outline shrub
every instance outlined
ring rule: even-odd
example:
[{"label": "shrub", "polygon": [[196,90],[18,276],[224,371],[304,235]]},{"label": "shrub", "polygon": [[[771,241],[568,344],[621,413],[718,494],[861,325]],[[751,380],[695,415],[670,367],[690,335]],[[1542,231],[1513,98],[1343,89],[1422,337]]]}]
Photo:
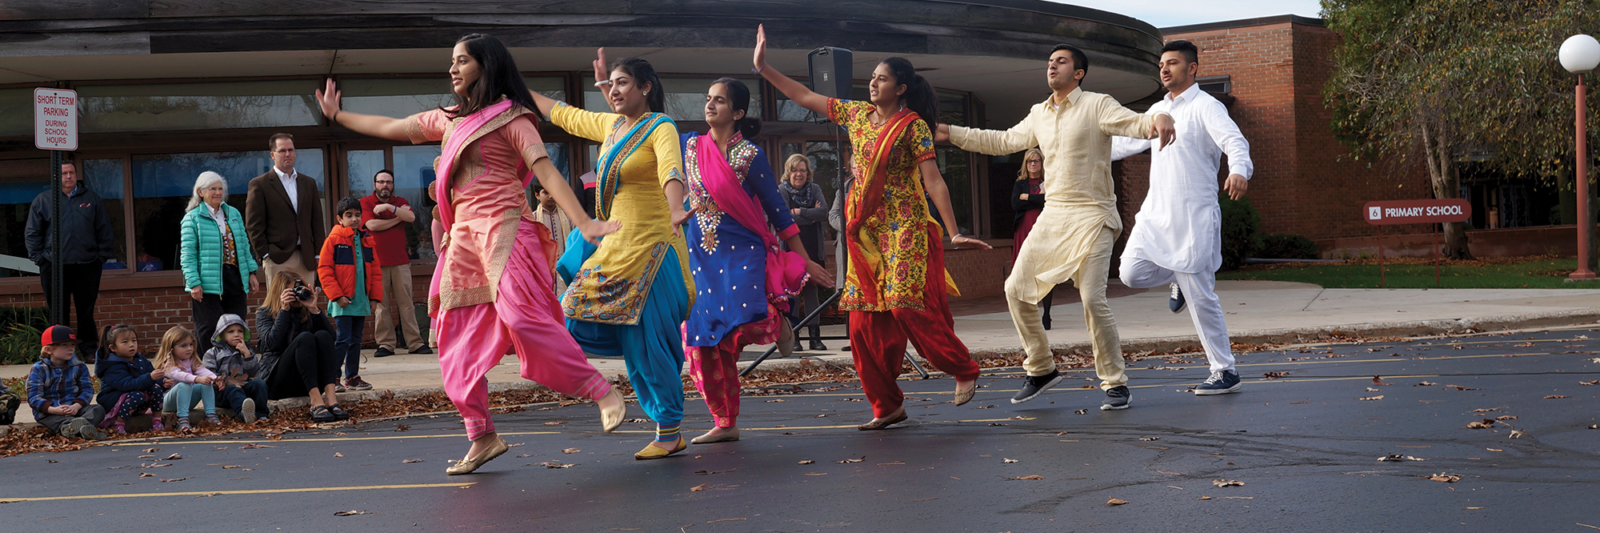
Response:
[{"label": "shrub", "polygon": [[1319,259],[1318,249],[1314,242],[1303,236],[1291,234],[1269,234],[1263,236],[1255,257],[1283,259]]},{"label": "shrub", "polygon": [[49,324],[44,308],[32,307],[0,307],[0,364],[31,364],[39,358],[39,341],[42,330]]},{"label": "shrub", "polygon": [[1261,245],[1260,229],[1261,221],[1260,215],[1247,198],[1236,201],[1230,200],[1224,192],[1219,195],[1219,202],[1221,210],[1221,243],[1223,263],[1221,269],[1226,270],[1235,269],[1242,265],[1245,259],[1252,256]]}]

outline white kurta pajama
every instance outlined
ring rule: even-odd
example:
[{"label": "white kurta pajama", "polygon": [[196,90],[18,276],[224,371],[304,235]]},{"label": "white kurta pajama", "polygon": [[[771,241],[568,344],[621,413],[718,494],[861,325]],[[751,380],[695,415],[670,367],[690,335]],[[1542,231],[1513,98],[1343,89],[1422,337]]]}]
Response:
[{"label": "white kurta pajama", "polygon": [[1117,137],[1113,147],[1113,161],[1147,150],[1152,149],[1148,194],[1135,218],[1135,224],[1122,257],[1121,278],[1124,284],[1137,289],[1179,284],[1213,372],[1235,369],[1223,310],[1215,293],[1215,272],[1221,267],[1220,218],[1218,175],[1221,155],[1228,155],[1229,172],[1250,179],[1254,171],[1248,144],[1220,102],[1194,85],[1175,98],[1170,93],[1149,108],[1148,114],[1164,112],[1174,117],[1177,138],[1165,148],[1157,148],[1147,140]]},{"label": "white kurta pajama", "polygon": [[1038,146],[1044,154],[1044,191],[1046,203],[1027,240],[1023,244],[1005,285],[1008,306],[1027,355],[1023,366],[1030,376],[1048,375],[1056,369],[1037,303],[1057,285],[1072,280],[1080,291],[1102,390],[1126,384],[1125,367],[1114,319],[1104,293],[1114,241],[1122,230],[1110,169],[1112,136],[1147,136],[1156,115],[1131,112],[1108,95],[1077,90],[1070,92],[1065,102],[1058,105],[1050,99],[1035,105],[1023,120],[1005,132],[950,126],[950,141],[963,149],[991,155],[1010,154]]}]

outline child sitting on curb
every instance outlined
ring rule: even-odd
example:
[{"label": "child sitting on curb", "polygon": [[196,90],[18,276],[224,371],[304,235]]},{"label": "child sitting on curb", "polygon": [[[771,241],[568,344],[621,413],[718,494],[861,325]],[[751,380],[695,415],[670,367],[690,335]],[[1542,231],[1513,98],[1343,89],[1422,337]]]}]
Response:
[{"label": "child sitting on curb", "polygon": [[204,367],[219,376],[225,388],[221,392],[222,402],[233,410],[249,425],[269,416],[267,388],[263,380],[258,377],[260,359],[249,347],[250,333],[241,317],[233,314],[224,314],[219,319],[215,329],[217,333],[212,346],[203,357]]},{"label": "child sitting on curb", "polygon": [[334,318],[336,327],[334,354],[344,358],[345,372],[344,389],[355,391],[369,390],[373,387],[359,376],[363,332],[366,319],[382,301],[382,269],[375,264],[372,235],[360,227],[362,210],[359,199],[347,196],[338,202],[336,211],[339,224],[329,232],[319,257],[318,275],[325,293],[329,299],[328,315]]},{"label": "child sitting on curb", "polygon": [[[137,335],[131,327],[126,325],[108,326],[101,338],[101,345],[96,356],[95,375],[101,380],[101,389],[95,401],[106,409],[106,416],[99,427],[108,427],[118,434],[126,433],[125,425],[127,418],[153,410],[159,412],[165,393],[162,381],[166,379],[166,372],[154,367],[148,359],[138,354]],[[166,431],[162,421],[158,415],[152,419],[152,430],[157,432]]]},{"label": "child sitting on curb", "polygon": [[215,410],[215,392],[222,387],[216,375],[206,368],[196,356],[197,339],[191,331],[182,327],[174,326],[163,335],[154,366],[165,371],[167,377],[177,382],[164,395],[163,417],[176,414],[176,430],[186,432],[191,431],[190,414],[195,404],[203,404],[206,423],[213,425],[221,425]]},{"label": "child sitting on curb", "polygon": [[101,405],[91,405],[94,390],[88,367],[75,354],[78,343],[73,331],[66,326],[54,325],[45,330],[41,337],[41,360],[32,367],[27,379],[27,397],[36,421],[58,435],[104,441],[107,435],[95,426],[104,419],[105,411]]}]

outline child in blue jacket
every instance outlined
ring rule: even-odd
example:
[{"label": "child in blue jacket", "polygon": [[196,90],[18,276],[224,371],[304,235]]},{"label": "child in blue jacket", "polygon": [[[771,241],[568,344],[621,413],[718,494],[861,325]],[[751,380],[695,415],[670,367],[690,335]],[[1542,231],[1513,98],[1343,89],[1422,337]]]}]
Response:
[{"label": "child in blue jacket", "polygon": [[[125,424],[128,417],[151,411],[158,413],[163,408],[165,371],[155,368],[149,360],[138,353],[137,335],[129,325],[109,326],[101,337],[101,346],[97,354],[95,374],[101,381],[101,390],[96,399],[97,403],[106,409],[107,415],[99,427],[108,427],[118,434],[126,433]],[[152,431],[166,431],[159,415],[152,418]]]}]

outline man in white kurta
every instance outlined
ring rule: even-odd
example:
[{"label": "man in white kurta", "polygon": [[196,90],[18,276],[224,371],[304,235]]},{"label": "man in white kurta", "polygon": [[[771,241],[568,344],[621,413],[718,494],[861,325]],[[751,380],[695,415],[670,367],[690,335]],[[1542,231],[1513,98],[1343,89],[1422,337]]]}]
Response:
[{"label": "man in white kurta", "polygon": [[1166,140],[1172,136],[1171,118],[1162,113],[1141,115],[1125,108],[1108,95],[1083,91],[1078,85],[1087,71],[1087,60],[1078,49],[1061,44],[1051,55],[1047,76],[1053,94],[1045,101],[1035,105],[1022,121],[1005,132],[939,125],[935,140],[947,139],[963,149],[991,155],[1010,154],[1038,146],[1045,156],[1044,192],[1046,204],[1016,259],[1005,285],[1008,306],[1027,355],[1024,364],[1028,377],[1012,403],[1026,402],[1060,381],[1037,303],[1057,285],[1072,280],[1080,291],[1095,358],[1096,372],[1107,395],[1102,410],[1126,409],[1129,399],[1125,366],[1114,318],[1105,296],[1109,263],[1115,240],[1122,230],[1110,170],[1110,151],[1113,135],[1147,137],[1158,130]]},{"label": "man in white kurta", "polygon": [[[1211,377],[1195,389],[1197,396],[1237,392],[1241,386],[1234,364],[1223,311],[1215,292],[1215,272],[1222,266],[1218,182],[1221,155],[1227,155],[1229,170],[1227,189],[1234,200],[1243,196],[1253,171],[1248,144],[1222,104],[1193,82],[1198,70],[1197,49],[1186,41],[1175,41],[1164,46],[1161,61],[1162,82],[1170,91],[1146,113],[1167,113],[1176,121],[1177,137],[1172,144],[1152,149],[1148,193],[1139,211],[1122,257],[1120,276],[1124,284],[1133,288],[1173,286],[1172,311],[1179,312],[1187,306],[1209,361]],[[1120,137],[1114,143],[1113,160],[1151,149],[1149,141]]]}]

